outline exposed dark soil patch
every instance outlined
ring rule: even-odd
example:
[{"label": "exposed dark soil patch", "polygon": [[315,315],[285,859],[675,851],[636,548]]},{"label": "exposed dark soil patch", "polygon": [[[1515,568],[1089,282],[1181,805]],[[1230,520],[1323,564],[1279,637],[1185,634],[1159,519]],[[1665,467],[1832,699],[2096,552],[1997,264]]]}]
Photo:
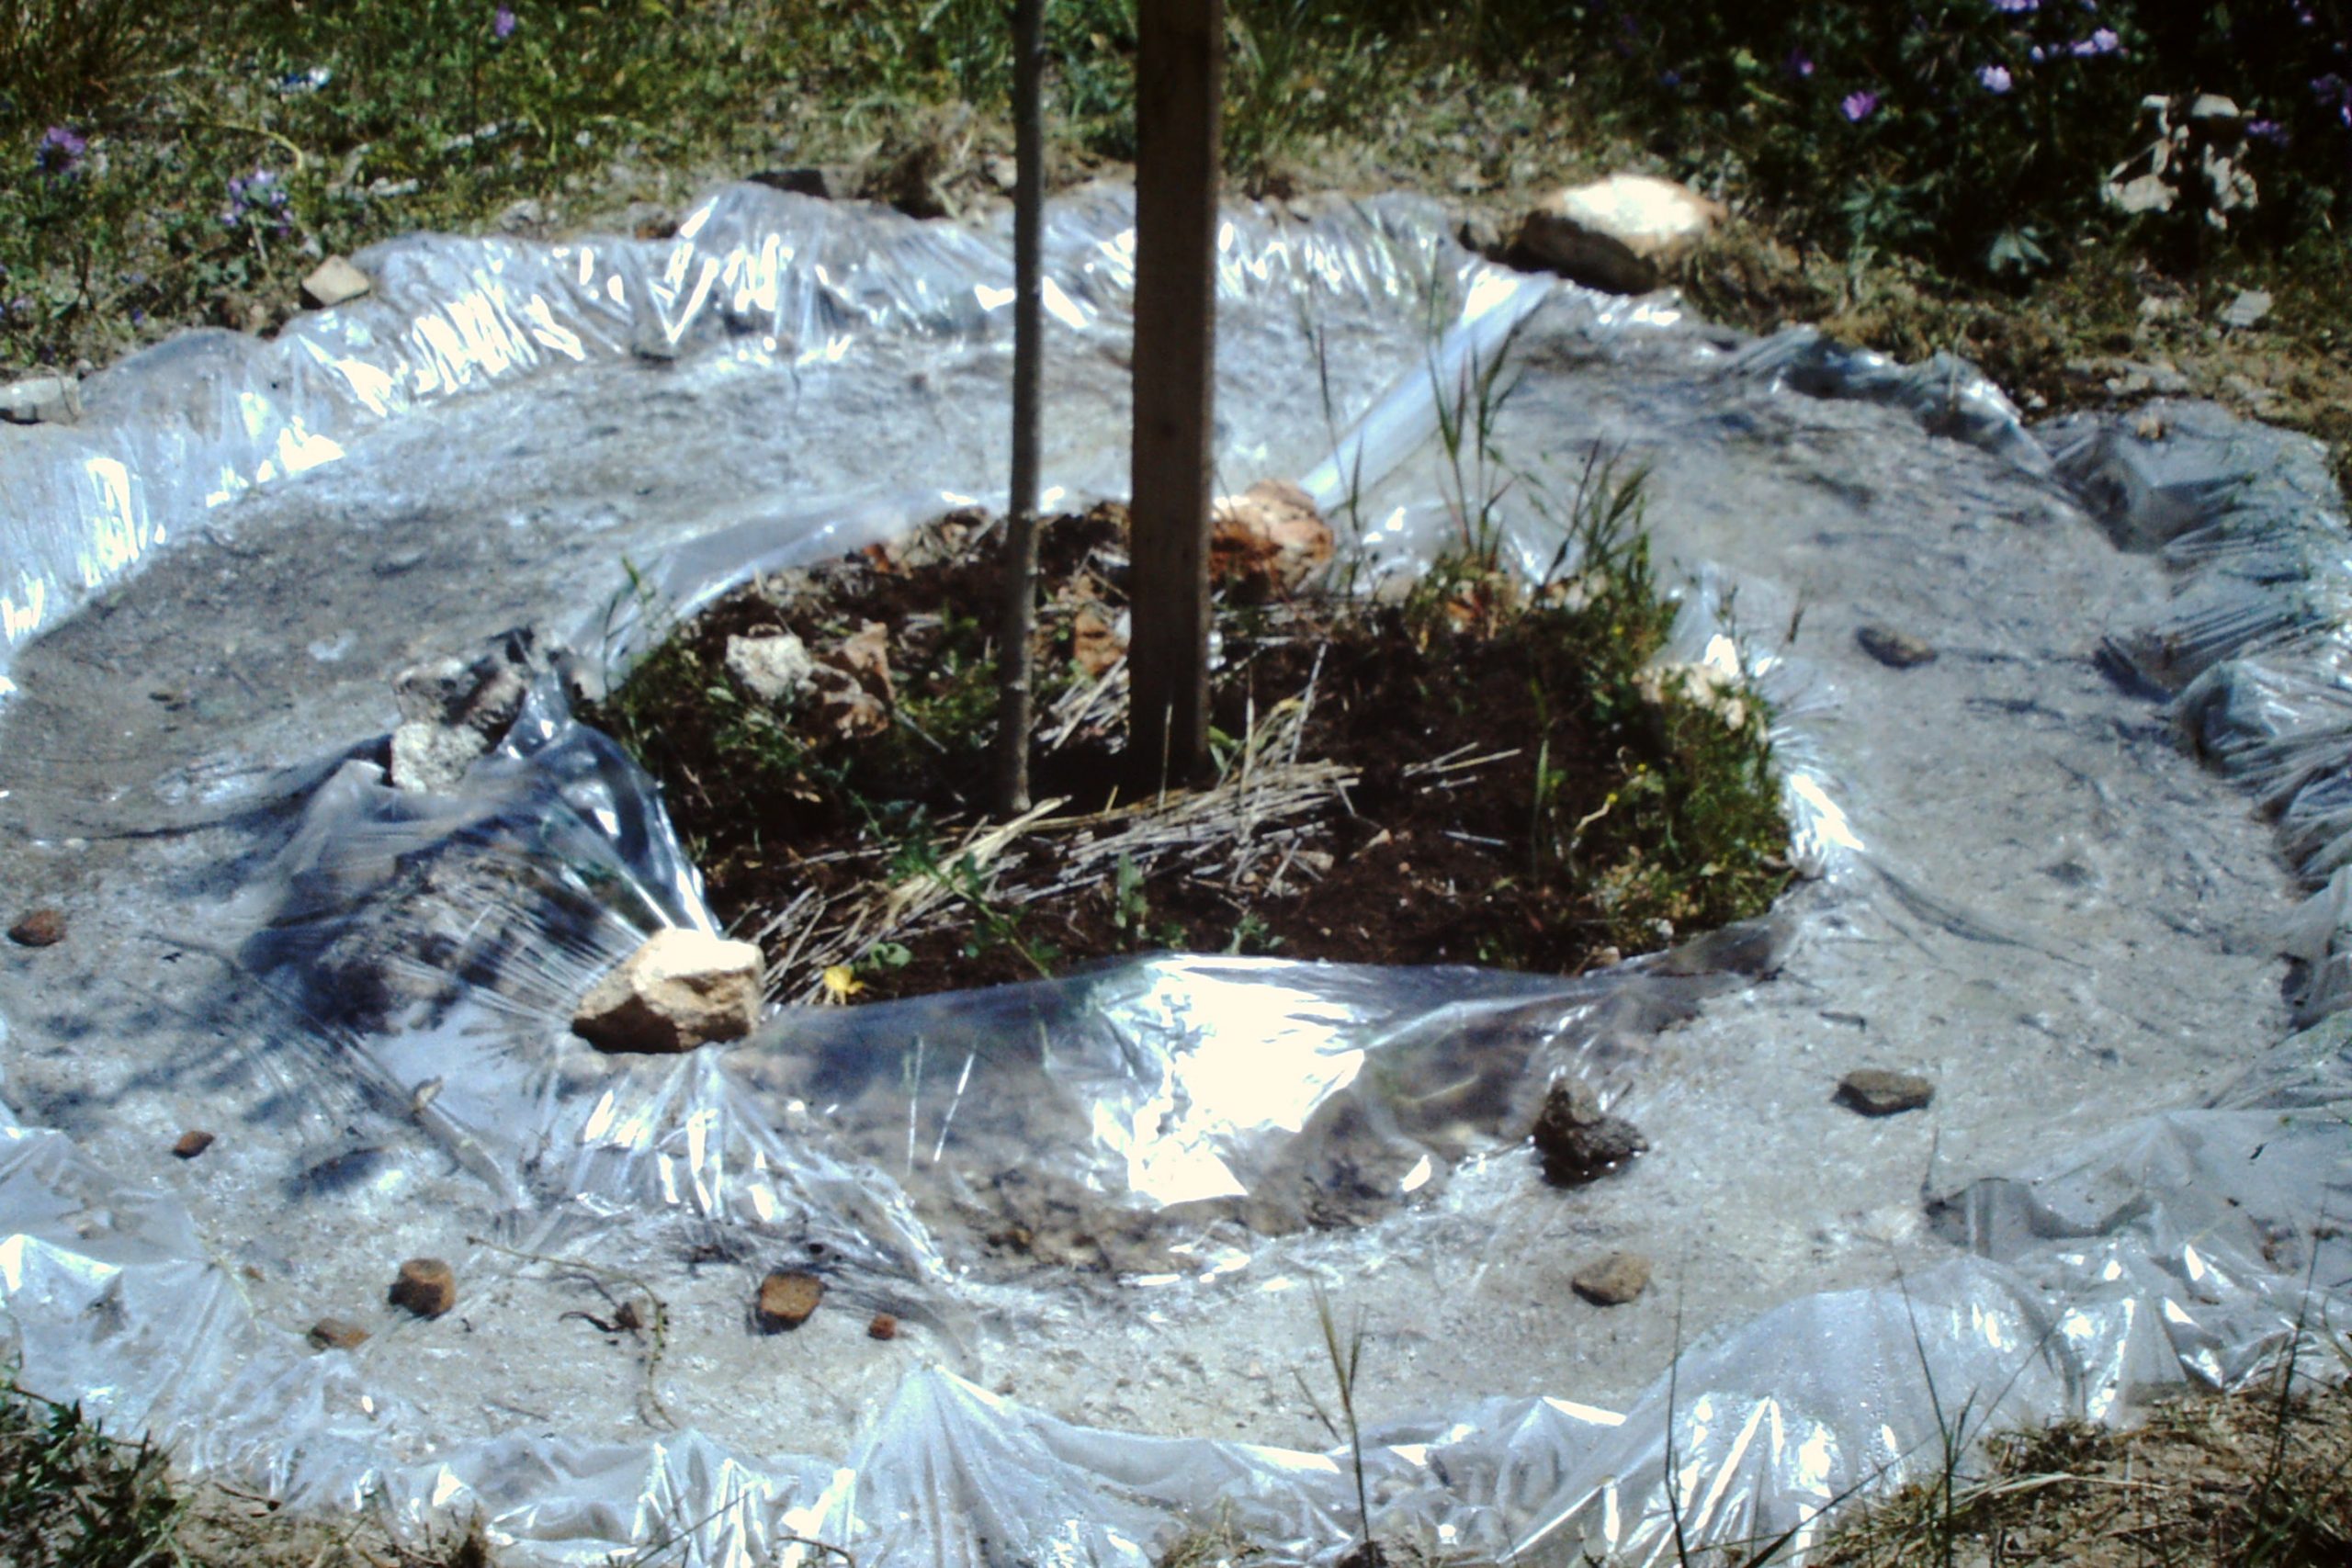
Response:
[{"label": "exposed dark soil patch", "polygon": [[[1736,682],[1644,673],[1671,624],[1637,535],[1600,541],[1610,562],[1530,597],[1493,572],[1449,568],[1387,603],[1363,604],[1239,578],[1226,587],[1212,703],[1221,780],[1215,789],[1170,796],[1136,786],[1126,755],[1119,626],[1128,590],[1124,511],[1108,505],[1044,528],[1033,795],[1053,807],[1012,835],[989,833],[983,793],[995,707],[992,649],[1001,533],[977,513],[942,519],[906,541],[744,587],[684,626],[588,718],[619,736],[660,777],[723,920],[767,947],[778,997],[873,999],[1024,979],[1124,953],[1168,949],[1405,965],[1459,962],[1567,973],[1762,910],[1787,879],[1760,706]],[[816,672],[796,694],[763,700],[729,664],[736,640],[788,637]],[[872,909],[879,888],[899,890],[888,917]]]}]

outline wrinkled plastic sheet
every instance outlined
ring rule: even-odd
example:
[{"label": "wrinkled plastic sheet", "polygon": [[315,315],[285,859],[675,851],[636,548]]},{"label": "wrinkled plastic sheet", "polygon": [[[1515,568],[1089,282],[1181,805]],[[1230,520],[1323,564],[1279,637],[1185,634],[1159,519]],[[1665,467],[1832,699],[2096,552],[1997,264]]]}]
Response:
[{"label": "wrinkled plastic sheet", "polygon": [[[650,1214],[814,1245],[955,1343],[976,1312],[927,1215],[963,1198],[954,1170],[1022,1160],[1114,1207],[1167,1220],[1173,1272],[1215,1277],[1233,1249],[1181,1223],[1199,1204],[1263,1202],[1259,1229],[1295,1224],[1297,1195],[1351,1184],[1400,1209],[1510,1140],[1555,1076],[1623,1089],[1658,1032],[1777,965],[1798,915],[1578,980],[1189,958],[1138,960],[1053,984],[782,1020],[744,1045],[614,1070],[544,1046],[584,983],[659,925],[709,925],[691,868],[642,776],[542,686],[505,743],[449,798],[396,795],[364,760],[315,771],[242,908],[240,1026],[300,1034],[309,1089],[379,1143],[396,1106],[518,1247],[553,1252]],[[1549,1562],[1670,1560],[1676,1545],[1814,1532],[1839,1499],[1933,1470],[1957,1389],[1986,1428],[2064,1416],[2118,1418],[2174,1385],[2244,1387],[2294,1356],[2321,1370],[2324,1292],[2348,1274],[2328,1213],[2346,1179],[2342,1037],[2325,1022],[2277,1046],[2210,1106],[2138,1118],[2012,1176],[1975,1180],[1935,1210],[1949,1256],[1893,1285],[1799,1296],[1705,1337],[1620,1411],[1555,1398],[1488,1399],[1372,1432],[1365,1462],[1377,1529],[1443,1551]],[[1279,1557],[1331,1558],[1351,1539],[1356,1483],[1346,1455],[1111,1431],[1058,1419],[956,1375],[953,1356],[906,1376],[850,1452],[796,1457],[692,1430],[624,1442],[528,1432],[452,1443],[359,1363],[266,1322],[179,1200],[100,1169],[65,1133],[0,1120],[0,1303],[26,1383],[169,1440],[190,1468],[234,1472],[300,1506],[381,1506],[405,1529],[476,1511],[523,1557],[582,1562],[672,1537],[697,1562],[754,1563],[834,1542],[870,1562],[1149,1562],[1184,1529],[1220,1521]],[[406,242],[370,254],[377,302],[307,319],[273,344],[199,333],[100,380],[85,427],[34,433],[1,469],[13,648],[110,591],[241,494],[319,467],[424,404],[589,363],[726,356],[840,365],[873,343],[971,344],[1001,335],[1008,269],[996,239],[736,190],[700,209],[673,245]],[[2120,637],[2109,656],[2136,679],[2172,688],[2208,754],[2276,797],[2291,831],[2323,833],[2333,724],[2326,546],[2344,533],[2324,485],[2249,499],[2267,463],[2222,471],[2213,453],[2284,440],[2191,408],[2154,452],[2111,422],[2065,427],[2044,447],[1985,381],[1955,363],[1909,369],[1795,333],[1712,359],[1720,378],[1894,409],[2039,479],[2054,469],[2131,544],[2160,547],[2180,575],[2181,618]],[[1221,246],[1227,300],[1318,293],[1388,311],[1453,305],[1430,367],[1368,377],[1308,487],[1365,506],[1382,540],[1407,556],[1443,517],[1416,468],[1444,388],[1564,288],[1487,271],[1448,249],[1429,212],[1400,203],[1287,230],[1237,217]],[[1736,664],[1775,694],[1798,857],[1815,878],[1903,881],[1867,850],[1812,726],[1836,698],[1703,584],[1691,593],[1673,657]],[[644,602],[688,608],[749,574],[890,532],[977,477],[811,504],[691,539],[651,563]],[[1115,197],[1063,207],[1052,229],[1052,314],[1073,332],[1118,338],[1132,239]],[[1590,335],[1673,326],[1673,310],[1574,297]],[[795,1121],[820,1100],[858,1134],[820,1146]],[[1064,463],[1066,496],[1115,484],[1101,463]],[[1962,913],[1913,888],[1908,905],[1979,942]]]},{"label": "wrinkled plastic sheet", "polygon": [[2239,422],[2208,404],[2153,402],[2135,428],[2080,420],[2061,426],[2052,444],[2062,470],[2093,502],[2120,543],[2159,552],[2177,574],[2174,613],[2110,639],[2106,657],[2171,700],[2171,710],[2187,744],[2247,788],[2278,826],[2283,847],[2314,892],[2285,927],[2283,943],[2302,967],[2297,987],[2299,1018],[2315,1021],[2352,1002],[2351,881],[2344,873],[2352,861],[2352,684],[2347,684],[2345,629],[2352,621],[2352,563],[2344,549],[2346,522],[2321,446],[2312,439]]}]

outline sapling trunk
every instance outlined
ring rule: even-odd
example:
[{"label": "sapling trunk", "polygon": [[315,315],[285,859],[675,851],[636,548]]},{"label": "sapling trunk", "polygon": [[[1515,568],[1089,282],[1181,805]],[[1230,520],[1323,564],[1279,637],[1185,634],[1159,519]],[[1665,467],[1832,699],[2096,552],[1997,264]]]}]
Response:
[{"label": "sapling trunk", "polygon": [[1028,751],[1032,719],[1032,648],[1038,557],[1038,425],[1041,396],[1042,302],[1040,263],[1044,184],[1042,85],[1044,0],[1016,0],[1014,20],[1016,163],[1014,246],[1014,355],[1011,468],[999,666],[1000,697],[993,804],[1000,814],[1009,818],[1029,808]]},{"label": "sapling trunk", "polygon": [[1224,0],[1139,0],[1136,57],[1136,241],[1133,419],[1130,763],[1137,783],[1148,788],[1195,783],[1207,770],[1208,552],[1221,61],[1224,39]]}]

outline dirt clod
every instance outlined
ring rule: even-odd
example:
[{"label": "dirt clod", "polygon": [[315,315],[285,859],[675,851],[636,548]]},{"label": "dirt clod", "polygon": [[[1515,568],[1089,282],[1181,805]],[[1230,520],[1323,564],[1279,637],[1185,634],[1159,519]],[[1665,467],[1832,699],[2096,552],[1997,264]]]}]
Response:
[{"label": "dirt clod", "polygon": [[421,1257],[404,1261],[389,1293],[390,1302],[422,1317],[435,1318],[448,1312],[458,1300],[453,1269],[444,1260]]},{"label": "dirt clod", "polygon": [[812,1315],[822,1301],[824,1282],[816,1275],[797,1271],[777,1270],[768,1273],[760,1285],[755,1304],[755,1317],[761,1331],[771,1334],[797,1328]]},{"label": "dirt clod", "polygon": [[1649,1147],[1645,1138],[1631,1122],[1604,1111],[1596,1093],[1582,1084],[1565,1080],[1552,1085],[1532,1132],[1545,1180],[1557,1187],[1583,1185],[1612,1171]]},{"label": "dirt clod", "polygon": [[316,1349],[353,1349],[370,1337],[368,1330],[348,1321],[326,1315],[314,1323],[305,1335],[309,1342]]},{"label": "dirt clod", "polygon": [[28,911],[8,929],[8,936],[17,944],[28,947],[46,947],[62,941],[66,934],[67,923],[62,911],[51,906],[43,906]]},{"label": "dirt clod", "polygon": [[1611,1306],[1631,1303],[1645,1291],[1651,1280],[1651,1264],[1639,1254],[1620,1251],[1611,1253],[1581,1268],[1571,1279],[1571,1286],[1578,1295],[1595,1305]]},{"label": "dirt clod", "polygon": [[191,1129],[183,1133],[172,1147],[172,1154],[184,1160],[191,1160],[201,1155],[216,1142],[216,1135],[208,1131]]},{"label": "dirt clod", "polygon": [[1932,1081],[1923,1077],[1877,1068],[1861,1068],[1849,1073],[1840,1082],[1836,1097],[1838,1102],[1864,1116],[1887,1116],[1926,1107],[1932,1100],[1935,1090]]},{"label": "dirt clod", "polygon": [[868,1337],[877,1341],[889,1341],[895,1339],[899,1331],[899,1322],[895,1315],[886,1312],[880,1312],[874,1314],[867,1326]]}]

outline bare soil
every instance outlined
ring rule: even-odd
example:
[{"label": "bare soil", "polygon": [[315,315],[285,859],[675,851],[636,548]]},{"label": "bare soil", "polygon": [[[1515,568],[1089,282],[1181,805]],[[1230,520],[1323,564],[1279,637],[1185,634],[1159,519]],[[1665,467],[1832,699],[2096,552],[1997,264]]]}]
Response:
[{"label": "bare soil", "polygon": [[[1589,628],[1571,607],[1507,604],[1494,583],[1461,583],[1413,603],[1353,604],[1306,594],[1223,604],[1211,709],[1230,808],[1139,779],[1125,752],[1124,671],[1081,647],[1125,608],[1125,512],[1108,504],[1044,527],[1038,667],[1043,675],[1031,778],[1045,816],[978,858],[995,698],[987,628],[1000,597],[1000,534],[976,515],[946,520],[917,541],[747,586],[701,614],[589,720],[619,734],[661,778],[722,921],[767,947],[775,992],[788,999],[819,997],[822,969],[848,962],[854,982],[834,976],[833,998],[867,1000],[1026,979],[1122,953],[1153,950],[1255,953],[1385,964],[1464,963],[1569,973],[1674,939],[1673,919],[1630,922],[1604,891],[1606,831],[1586,843],[1561,827],[1606,820],[1631,776],[1672,769],[1678,759],[1670,723],[1641,705],[1612,704],[1586,662]],[[890,721],[873,734],[845,735],[822,708],[752,715],[725,672],[730,638],[792,633],[819,659],[878,624],[888,650],[888,679],[865,678]],[[809,939],[830,909],[924,877],[953,889],[933,919],[867,928],[859,952]],[[1706,925],[1758,912],[1786,878],[1775,865],[1740,904],[1702,910]]]}]

